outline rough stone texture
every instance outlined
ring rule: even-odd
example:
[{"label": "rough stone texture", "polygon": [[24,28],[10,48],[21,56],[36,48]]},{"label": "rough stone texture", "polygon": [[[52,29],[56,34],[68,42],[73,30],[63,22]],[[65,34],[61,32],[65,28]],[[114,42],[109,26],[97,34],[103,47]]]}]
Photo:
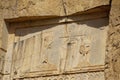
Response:
[{"label": "rough stone texture", "polygon": [[[13,68],[12,73],[13,71],[13,77],[16,78],[32,77],[46,75],[53,75],[67,73],[71,73],[90,71],[99,71],[100,68],[104,69],[105,55],[105,45],[108,21],[108,19],[106,18],[101,18],[99,19],[89,20],[82,22],[67,24],[59,25],[55,25],[51,26],[49,25],[41,26],[44,28],[36,27],[30,28],[16,29],[15,32],[15,41],[13,51]],[[94,57],[96,58],[92,59],[94,55]],[[100,37],[98,36],[102,36],[102,38]],[[67,29],[67,30],[65,29],[66,27]],[[93,34],[96,33],[98,34]]]},{"label": "rough stone texture", "polygon": [[18,17],[31,16],[60,16],[64,15],[63,7],[62,5],[62,1],[60,0],[12,0],[10,1],[6,0],[2,1],[4,0],[0,0],[1,4],[0,2],[0,16],[1,16],[0,18],[14,18]]},{"label": "rough stone texture", "polygon": [[0,51],[0,66],[1,64],[0,69],[0,74],[4,73],[3,72],[3,69],[4,65],[3,67],[4,61],[5,53],[1,48]]},{"label": "rough stone texture", "polygon": [[107,70],[106,68],[106,80],[120,80],[120,1],[118,0],[112,0],[110,15],[110,28],[108,33],[107,48],[106,60],[106,64],[108,68]]},{"label": "rough stone texture", "polygon": [[[118,0],[60,0],[5,0],[0,0],[0,80],[12,80],[12,78],[25,78],[24,80],[61,80],[65,79],[72,80],[120,80],[120,34],[120,1]],[[108,16],[110,17],[109,22],[109,26],[108,37],[107,37],[108,21]],[[106,13],[110,10],[108,8],[111,3],[111,7],[110,16]],[[83,14],[79,18],[72,14]],[[42,26],[45,28],[29,28],[32,27],[39,27]],[[88,16],[83,15],[85,11]],[[47,18],[54,18],[52,21]],[[17,26],[17,29],[11,27]],[[61,17],[59,16],[69,16],[67,17]],[[65,22],[69,22],[69,24],[63,23]],[[10,24],[5,23],[10,21]],[[106,44],[106,37],[107,39],[107,47]],[[44,20],[38,20],[42,18]],[[18,22],[22,20],[24,22]],[[9,34],[8,31],[12,31]],[[105,48],[106,50],[106,56],[105,53]],[[9,78],[11,74],[11,79]],[[56,18],[56,17],[60,17],[61,18]],[[12,26],[9,28],[6,27]],[[20,80],[22,79],[15,79]],[[14,41],[15,38],[15,43]],[[105,60],[106,57],[106,62]],[[104,72],[105,69],[105,74]]]},{"label": "rough stone texture", "polygon": [[0,18],[14,18],[18,17],[33,16],[42,16],[44,17],[49,16],[53,17],[51,16],[65,16],[70,14],[74,14],[74,13],[83,11],[96,7],[104,5],[109,5],[109,1],[111,0],[91,0],[87,1],[83,0],[12,0],[10,1],[6,0],[2,1],[4,0],[0,0],[1,4],[0,2],[0,16],[1,16]]},{"label": "rough stone texture", "polygon": [[0,80],[2,80],[3,76],[3,72],[4,64],[5,53],[4,50],[0,49]]},{"label": "rough stone texture", "polygon": [[89,9],[90,9],[101,6],[108,5],[109,5],[109,1],[111,0],[63,0],[66,12],[67,15],[74,14],[78,12],[78,13],[81,12],[85,11]]},{"label": "rough stone texture", "polygon": [[18,15],[23,16],[23,14],[26,14],[24,16],[30,16],[28,15],[33,16],[39,15],[42,16],[51,16],[49,15],[54,16],[59,16],[64,15],[63,7],[62,4],[62,0],[18,0],[17,3],[17,9]]},{"label": "rough stone texture", "polygon": [[104,72],[92,72],[94,73],[90,73],[76,74],[64,75],[54,76],[40,77],[31,78],[21,79],[24,80],[104,80]]},{"label": "rough stone texture", "polygon": [[[3,26],[6,26],[5,22],[2,20],[0,20],[0,29],[1,27],[0,34],[0,48],[4,49],[5,52],[7,49],[7,41],[8,37],[7,39],[8,35],[7,37],[8,33],[7,28]],[[6,36],[6,34],[7,34],[7,35]],[[4,37],[3,38],[3,36],[4,36]]]}]

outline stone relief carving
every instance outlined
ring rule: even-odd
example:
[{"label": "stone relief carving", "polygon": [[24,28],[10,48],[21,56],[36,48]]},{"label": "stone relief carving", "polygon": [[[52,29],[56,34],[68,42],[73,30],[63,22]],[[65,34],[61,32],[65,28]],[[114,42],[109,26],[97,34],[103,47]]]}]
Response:
[{"label": "stone relief carving", "polygon": [[[91,43],[91,39],[89,37],[85,36],[81,37],[81,38],[80,42],[81,40],[80,45],[79,51],[80,55],[80,58],[84,59],[82,60],[84,61],[82,61],[77,65],[80,66],[83,64],[87,66],[91,65],[90,64],[89,58],[90,56]],[[81,64],[81,62],[82,62],[82,63]]]},{"label": "stone relief carving", "polygon": [[[37,75],[45,75],[49,74],[54,75],[54,74],[73,73],[80,72],[81,70],[86,69],[93,69],[97,62],[93,64],[90,64],[93,62],[89,59],[92,58],[94,54],[97,54],[94,50],[98,50],[96,48],[92,48],[96,46],[97,45],[93,46],[93,42],[98,43],[99,38],[93,41],[92,38],[96,38],[97,34],[93,35],[95,34],[92,33],[94,29],[94,31],[98,31],[98,30],[91,28],[89,28],[89,32],[87,33],[88,28],[86,25],[85,27],[83,26],[81,30],[80,26],[78,30],[77,26],[76,29],[73,25],[73,28],[69,27],[70,30],[67,34],[65,28],[60,26],[58,27],[56,26],[55,28],[51,28],[43,30],[37,30],[38,28],[31,28],[30,31],[29,30],[29,27],[28,30],[29,32],[26,31],[26,33],[23,33],[27,36],[21,36],[18,38],[17,36],[17,38],[14,50],[15,51],[14,54],[15,57],[14,62],[15,60],[14,67],[14,74],[18,76],[18,77],[22,75],[22,77],[32,75],[32,76]],[[76,80],[76,77],[72,76],[74,77],[68,78],[69,77],[64,78],[60,78],[60,80]],[[78,80],[80,79],[87,80],[87,75],[83,75],[86,77],[80,78],[79,76]],[[20,30],[20,32],[18,31],[20,33],[22,33],[24,31]],[[54,80],[54,79],[59,80],[56,78],[51,78]],[[94,53],[93,55],[92,51],[91,51],[92,49]],[[85,31],[83,31],[84,27],[85,29]],[[75,28],[75,30],[72,29]],[[30,33],[30,32],[32,31],[32,33]],[[20,35],[17,33],[16,33],[16,34]],[[95,56],[98,57],[100,56]],[[36,29],[37,31],[36,33]],[[25,34],[29,34],[27,35]],[[43,80],[43,78],[41,79]],[[92,68],[91,67],[92,65]]]},{"label": "stone relief carving", "polygon": [[73,70],[78,68],[79,69],[83,67],[85,67],[89,65],[90,64],[89,59],[90,56],[88,55],[90,55],[91,41],[89,37],[85,36],[76,36],[69,38],[68,36],[67,50],[66,65],[66,70],[69,71]]},{"label": "stone relief carving", "polygon": [[50,48],[51,50],[51,46],[53,42],[53,35],[49,33],[43,33],[42,38],[42,53],[41,51],[42,55],[41,58],[43,59],[42,62],[43,63],[45,64],[46,63],[47,65],[48,61],[48,56],[47,58],[49,51]]},{"label": "stone relief carving", "polygon": [[[59,68],[60,56],[59,46],[58,48],[56,47],[58,43],[58,38],[53,38],[54,36],[53,32],[55,31],[47,30],[46,31],[42,31],[36,34],[36,33],[29,34],[29,38],[28,35],[20,37],[18,41],[18,37],[17,36],[17,40],[14,45],[14,58],[13,62],[14,62],[13,70],[14,68],[13,72],[14,70],[14,75],[18,76],[28,74],[26,73],[36,72],[40,72],[40,74],[53,73],[54,73],[55,70],[55,74]],[[20,32],[18,30],[18,33],[23,33],[21,29]],[[34,30],[37,28],[33,29]],[[28,38],[25,38],[26,37]],[[55,57],[57,58],[54,58]]]},{"label": "stone relief carving", "polygon": [[83,38],[81,38],[81,43],[79,51],[81,55],[86,56],[88,53],[89,55],[90,49],[90,43],[91,43],[89,39],[85,38],[87,39]]}]

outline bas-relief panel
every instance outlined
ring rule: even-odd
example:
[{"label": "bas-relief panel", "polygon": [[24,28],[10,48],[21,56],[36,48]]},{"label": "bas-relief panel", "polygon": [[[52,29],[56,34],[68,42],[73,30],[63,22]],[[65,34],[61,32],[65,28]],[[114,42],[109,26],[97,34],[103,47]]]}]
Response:
[{"label": "bas-relief panel", "polygon": [[13,67],[14,71],[14,75],[19,76],[17,77],[24,75],[28,73],[34,73],[39,72],[41,74],[53,74],[51,73],[57,74],[59,73],[60,65],[60,57],[62,52],[61,48],[63,44],[62,39],[59,39],[60,36],[64,36],[64,26],[62,25],[60,26],[52,27],[44,30],[38,27],[34,28],[32,28],[20,29],[16,30],[16,36],[14,46]]},{"label": "bas-relief panel", "polygon": [[[15,76],[17,77],[21,77],[28,73],[37,73],[39,72],[41,74],[58,74],[66,72],[75,71],[79,71],[83,68],[90,68],[95,66],[104,65],[105,46],[105,42],[106,32],[107,29],[105,25],[106,19],[100,19],[96,20],[92,20],[83,22],[75,23],[71,23],[66,25],[68,26],[63,25],[55,26],[44,29],[43,29],[39,27],[29,28],[21,29],[17,29],[15,35],[16,35],[15,40],[14,46],[13,65],[13,71]],[[100,24],[103,24],[103,26],[98,25]],[[86,80],[88,79],[83,79]],[[104,79],[99,79],[102,80]]]},{"label": "bas-relief panel", "polygon": [[[69,35],[68,40],[67,49],[66,66],[65,71],[77,71],[83,68],[84,70],[84,68],[88,68],[88,69],[93,67],[93,68],[97,66],[99,67],[100,66],[104,65],[105,53],[105,46],[107,31],[107,27],[106,23],[107,25],[106,19],[99,19],[95,20],[92,20],[88,21],[80,22],[76,24],[77,23],[72,23],[67,25],[68,27],[68,33]],[[103,25],[98,25],[101,24]]]}]

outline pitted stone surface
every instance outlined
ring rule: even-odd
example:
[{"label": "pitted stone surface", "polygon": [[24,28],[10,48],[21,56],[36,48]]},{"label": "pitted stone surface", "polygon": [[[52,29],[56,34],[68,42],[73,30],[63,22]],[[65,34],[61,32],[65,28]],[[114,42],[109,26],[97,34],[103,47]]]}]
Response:
[{"label": "pitted stone surface", "polygon": [[73,14],[78,12],[82,12],[87,10],[90,9],[101,6],[105,5],[109,5],[109,1],[111,0],[104,0],[106,1],[100,0],[63,0],[64,2],[64,3],[66,10],[67,15]]},{"label": "pitted stone surface", "polygon": [[110,18],[109,22],[110,20],[110,27],[108,33],[107,48],[106,60],[106,64],[108,67],[108,69],[106,69],[106,80],[120,80],[120,68],[119,70],[120,62],[120,58],[119,60],[120,56],[119,57],[120,53],[120,1],[118,0],[112,0],[111,3],[112,1],[111,5]]},{"label": "pitted stone surface", "polygon": [[54,16],[63,16],[70,15],[75,13],[84,11],[90,9],[101,6],[106,5],[110,5],[109,1],[111,0],[91,0],[87,1],[83,0],[10,0],[12,1],[4,0],[5,1],[1,0],[0,0],[1,4],[0,2],[0,17],[1,19],[8,18],[24,17],[27,16],[25,17],[34,16],[39,16],[44,17],[49,16],[53,17]]},{"label": "pitted stone surface", "polygon": [[[120,58],[120,42],[119,38],[120,30],[120,0],[0,0],[0,80],[13,80],[9,78],[20,78],[15,80],[73,80],[120,80]],[[22,21],[20,22],[28,21],[30,25],[26,24],[22,25],[16,23],[16,26],[19,26],[19,29],[13,29],[13,26],[6,28],[11,25],[10,20],[12,22],[17,22]],[[90,16],[84,16],[76,18],[74,14],[85,14]],[[38,24],[50,26],[48,27],[44,26],[44,29],[40,28],[34,28],[40,26]],[[107,35],[108,24],[104,24],[108,19],[109,15],[109,30]],[[107,9],[110,8],[110,15],[105,13]],[[32,25],[32,20],[36,20],[36,25]],[[54,20],[49,22],[48,18],[54,18]],[[58,17],[65,18],[61,20],[57,20]],[[96,18],[103,18],[103,19],[96,21]],[[75,74],[78,72],[89,72],[87,73],[83,73]],[[63,75],[64,72],[70,75]],[[37,22],[40,18],[42,22]],[[59,25],[62,21],[64,25]],[[91,18],[92,13],[93,19],[88,19]],[[65,24],[68,20],[69,24]],[[55,25],[51,27],[51,23]],[[56,74],[60,76],[52,76]],[[24,27],[25,26],[29,27],[29,29]],[[93,14],[95,12],[100,14]],[[20,29],[20,25],[22,27],[21,31]],[[90,12],[91,9],[94,12]],[[39,77],[43,75],[45,77]],[[93,73],[90,72],[92,69]],[[100,8],[103,6],[105,8]],[[7,31],[12,31],[11,33]],[[99,72],[101,70],[104,72]],[[5,22],[9,22],[9,24]],[[107,16],[100,16],[105,15]],[[57,27],[56,24],[57,22]],[[107,42],[106,40],[107,37]],[[106,48],[106,53],[105,51]]]}]

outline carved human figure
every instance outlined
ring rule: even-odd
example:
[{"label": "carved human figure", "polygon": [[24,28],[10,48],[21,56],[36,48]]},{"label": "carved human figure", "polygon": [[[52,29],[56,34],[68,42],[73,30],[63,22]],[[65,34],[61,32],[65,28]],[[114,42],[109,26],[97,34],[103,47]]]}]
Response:
[{"label": "carved human figure", "polygon": [[47,33],[43,35],[42,38],[42,53],[41,51],[42,59],[43,59],[42,62],[43,64],[47,64],[48,62],[48,54],[49,50],[51,47],[51,45],[53,41],[52,35],[49,34],[51,33]]},{"label": "carved human figure", "polygon": [[67,71],[72,70],[76,70],[77,68],[77,70],[83,67],[91,65],[90,64],[89,59],[90,55],[91,41],[89,37],[83,36],[79,36],[71,38],[70,38],[67,44],[67,53],[66,62],[66,66],[65,67]]},{"label": "carved human figure", "polygon": [[[80,59],[83,59],[81,60],[81,63],[79,63],[79,67],[82,64],[83,66],[87,66],[91,64],[89,63],[89,57],[90,57],[90,48],[91,48],[91,41],[89,37],[85,37],[85,36],[82,37],[81,38],[80,40],[81,42],[80,42],[79,53],[81,57],[80,57]],[[82,63],[83,63],[83,64]]]}]

